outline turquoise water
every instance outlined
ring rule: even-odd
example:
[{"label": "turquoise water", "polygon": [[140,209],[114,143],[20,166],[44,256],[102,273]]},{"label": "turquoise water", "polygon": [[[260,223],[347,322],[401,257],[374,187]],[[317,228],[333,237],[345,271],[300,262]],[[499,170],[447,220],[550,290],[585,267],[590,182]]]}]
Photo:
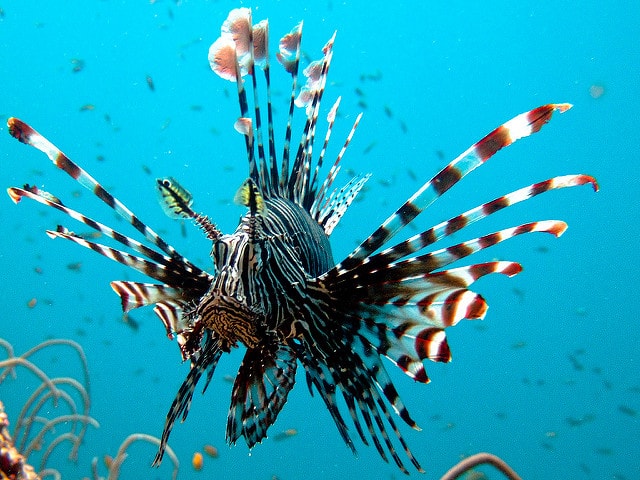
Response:
[{"label": "turquoise water", "polygon": [[[439,168],[496,126],[521,112],[548,102],[571,102],[576,107],[557,117],[538,134],[509,147],[451,191],[416,222],[424,228],[502,194],[555,175],[584,172],[599,178],[600,193],[584,187],[554,191],[512,208],[454,236],[455,242],[528,221],[558,218],[571,226],[561,239],[536,234],[514,239],[478,256],[520,261],[525,270],[515,278],[485,278],[476,285],[491,307],[484,322],[464,322],[448,332],[454,361],[446,365],[427,364],[431,385],[415,384],[394,368],[390,374],[423,432],[401,430],[430,478],[437,478],[463,455],[486,450],[505,458],[524,478],[640,478],[640,329],[636,318],[639,206],[637,157],[640,74],[640,10],[634,2],[384,2],[307,2],[85,1],[54,2],[25,0],[0,2],[0,117],[21,117],[55,143],[189,258],[207,268],[209,245],[195,227],[167,219],[157,204],[153,179],[173,175],[194,194],[196,206],[230,233],[243,211],[231,199],[247,173],[244,141],[231,127],[238,114],[233,85],[218,78],[208,68],[207,52],[230,8],[253,5],[255,21],[269,17],[272,54],[278,38],[304,19],[303,51],[314,59],[334,30],[338,30],[325,108],[340,94],[343,98],[334,136],[333,156],[360,110],[365,114],[343,163],[356,172],[374,173],[362,201],[356,202],[332,236],[335,258],[343,257]],[[68,478],[90,477],[90,458],[114,453],[130,432],[160,435],[167,410],[188,369],[150,309],[132,312],[139,329],[123,323],[118,299],[108,285],[114,279],[143,279],[123,267],[62,240],[50,241],[43,231],[60,223],[82,233],[86,227],[30,201],[15,207],[6,197],[1,212],[2,334],[20,353],[47,338],[72,338],[83,345],[91,374],[92,415],[102,426],[90,429],[75,465],[60,451],[49,461]],[[360,445],[358,459],[344,446],[320,398],[310,398],[301,375],[269,438],[250,452],[244,444],[226,448],[224,434],[231,385],[224,377],[236,372],[242,352],[223,357],[206,395],[196,394],[187,422],[175,426],[170,443],[181,460],[180,478],[401,478],[395,466],[383,463],[374,449]],[[78,210],[132,234],[106,206],[52,166],[44,155],[0,132],[0,186],[20,186],[27,182],[41,186]],[[120,478],[170,478],[170,461],[152,470],[154,446],[135,444]],[[34,385],[28,372],[0,385],[0,395],[13,419]],[[41,353],[33,359],[48,371],[77,376],[80,370],[62,348]],[[281,146],[290,81],[275,71],[272,78],[278,140]],[[202,472],[191,469],[191,455],[208,443],[220,448],[219,459],[206,458]],[[275,433],[294,428],[299,434],[277,442]]]}]

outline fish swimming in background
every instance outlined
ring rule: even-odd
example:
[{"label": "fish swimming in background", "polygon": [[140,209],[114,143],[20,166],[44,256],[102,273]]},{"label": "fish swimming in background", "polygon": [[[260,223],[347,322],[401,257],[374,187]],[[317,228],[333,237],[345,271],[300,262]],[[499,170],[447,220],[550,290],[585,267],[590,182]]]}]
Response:
[{"label": "fish swimming in background", "polygon": [[[233,445],[242,436],[250,448],[265,439],[293,387],[298,363],[304,368],[309,391],[320,395],[346,444],[355,453],[356,449],[345,416],[350,417],[358,436],[367,446],[371,441],[385,462],[390,455],[403,472],[408,472],[396,449],[398,443],[416,469],[423,471],[402,436],[392,411],[412,428],[419,429],[396,390],[381,357],[386,357],[416,382],[429,382],[423,361],[449,362],[451,356],[444,330],[464,319],[483,319],[488,308],[483,297],[469,289],[476,280],[494,272],[510,276],[521,272],[518,262],[495,261],[451,268],[452,263],[513,237],[534,231],[561,235],[567,227],[563,221],[550,220],[527,223],[432,251],[424,251],[428,246],[500,210],[552,189],[588,184],[597,190],[596,179],[582,174],[555,177],[520,189],[467,211],[398,243],[390,244],[393,237],[450,188],[502,148],[541,129],[556,111],[565,112],[570,104],[548,104],[516,116],[467,149],[431,178],[354,250],[337,264],[333,258],[329,237],[370,176],[356,176],[339,189],[333,186],[341,161],[360,120],[359,115],[325,177],[321,173],[340,98],[329,108],[322,146],[314,149],[329,67],[331,63],[335,34],[324,47],[322,58],[309,64],[302,73],[306,83],[299,89],[302,22],[280,40],[277,58],[292,81],[284,143],[277,149],[274,133],[267,20],[252,25],[250,8],[232,9],[209,53],[210,68],[223,79],[236,83],[241,115],[234,126],[244,137],[250,173],[234,199],[248,209],[233,234],[223,234],[209,217],[195,210],[192,195],[173,178],[158,179],[157,186],[164,210],[173,217],[192,220],[212,243],[213,273],[200,268],[179,253],[79,166],[27,124],[13,117],[8,120],[10,134],[43,152],[60,168],[106,203],[146,239],[141,243],[70,208],[57,197],[34,186],[7,189],[14,203],[25,197],[57,209],[127,248],[128,252],[92,241],[62,226],[46,232],[52,238],[64,238],[139,271],[159,283],[115,281],[110,284],[121,299],[124,312],[151,304],[166,328],[168,338],[177,340],[183,360],[188,360],[191,367],[170,408],[154,464],[160,464],[175,420],[186,419],[197,383],[205,374],[204,389],[209,385],[221,355],[241,346],[246,352],[235,378],[226,429],[226,440]],[[300,142],[291,149],[293,115],[298,106],[307,115]],[[266,95],[266,133],[258,95]]]}]

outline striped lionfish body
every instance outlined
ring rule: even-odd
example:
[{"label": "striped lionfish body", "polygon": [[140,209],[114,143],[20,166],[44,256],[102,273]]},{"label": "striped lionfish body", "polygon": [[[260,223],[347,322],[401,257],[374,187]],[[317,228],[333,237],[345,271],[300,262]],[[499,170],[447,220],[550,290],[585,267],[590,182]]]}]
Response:
[{"label": "striped lionfish body", "polygon": [[[47,232],[50,237],[67,239],[144,273],[159,283],[115,281],[110,284],[121,299],[124,312],[151,304],[166,328],[169,339],[177,339],[183,360],[189,360],[191,368],[170,408],[155,463],[160,462],[175,420],[186,418],[197,382],[206,374],[205,390],[222,354],[238,346],[247,349],[234,383],[226,431],[227,441],[234,444],[242,435],[250,448],[266,436],[293,388],[298,362],[304,368],[309,389],[320,394],[346,444],[355,452],[352,435],[343,416],[347,413],[363,443],[372,442],[384,460],[390,455],[402,471],[407,472],[395,446],[398,442],[413,465],[423,471],[406,444],[392,416],[391,409],[409,426],[418,428],[395,389],[381,357],[386,357],[415,381],[428,383],[423,360],[447,362],[451,357],[444,330],[464,319],[482,319],[488,308],[483,298],[469,289],[476,280],[493,272],[513,276],[522,269],[518,263],[502,260],[448,269],[454,262],[514,236],[532,232],[563,233],[567,224],[552,220],[527,223],[433,251],[424,251],[429,245],[504,208],[547,191],[589,183],[597,190],[596,180],[586,175],[568,175],[548,179],[492,200],[390,247],[392,237],[449,189],[502,148],[541,129],[555,111],[564,112],[569,104],[548,104],[516,116],[473,145],[429,180],[345,259],[335,263],[328,238],[369,176],[357,176],[341,188],[332,188],[342,157],[360,120],[359,115],[325,179],[319,176],[340,99],[329,110],[323,144],[319,150],[313,150],[320,109],[332,55],[334,35],[323,49],[323,58],[309,64],[303,73],[307,83],[298,90],[302,23],[281,39],[277,58],[293,82],[284,147],[276,152],[272,115],[267,21],[252,25],[250,9],[233,9],[222,26],[221,37],[209,48],[210,67],[222,78],[236,83],[241,113],[235,127],[245,138],[250,175],[238,192],[235,200],[248,208],[234,234],[222,234],[208,217],[193,210],[191,194],[171,178],[157,180],[163,206],[170,215],[192,219],[212,242],[213,273],[206,272],[181,255],[87,173],[31,127],[14,117],[8,120],[9,131],[15,138],[44,152],[59,167],[110,206],[146,239],[143,244],[71,209],[57,197],[32,185],[7,190],[16,203],[24,196],[57,209],[125,246],[128,252],[90,241],[61,226]],[[305,108],[306,122],[296,151],[291,152],[292,122],[295,106]],[[262,76],[266,85],[267,144],[265,149],[257,82]],[[250,111],[245,81],[250,76],[253,94],[253,115]],[[338,407],[338,397],[343,396],[347,412]]]}]

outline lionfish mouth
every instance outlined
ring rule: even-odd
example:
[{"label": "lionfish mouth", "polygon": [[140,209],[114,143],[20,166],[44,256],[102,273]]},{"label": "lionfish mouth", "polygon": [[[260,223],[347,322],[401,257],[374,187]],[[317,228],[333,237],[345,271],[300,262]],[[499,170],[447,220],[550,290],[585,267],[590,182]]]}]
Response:
[{"label": "lionfish mouth", "polygon": [[[249,178],[240,188],[235,200],[248,209],[234,233],[224,236],[206,215],[193,210],[193,196],[173,178],[159,179],[157,184],[163,208],[170,216],[191,219],[212,242],[213,274],[189,261],[78,165],[29,125],[13,117],[7,122],[11,136],[42,151],[58,167],[107,204],[143,237],[140,242],[68,207],[59,198],[35,186],[13,187],[7,191],[16,204],[24,197],[56,209],[123,246],[119,249],[92,241],[62,226],[47,231],[49,237],[66,239],[145,274],[158,283],[115,281],[110,285],[121,298],[123,311],[151,305],[165,326],[168,338],[177,340],[182,358],[192,366],[169,410],[155,464],[160,463],[176,418],[186,418],[196,385],[206,372],[205,390],[211,380],[221,354],[242,342],[247,350],[234,382],[226,432],[229,444],[244,436],[249,448],[264,439],[285,403],[294,384],[297,365],[302,364],[310,391],[319,393],[348,448],[357,451],[343,414],[350,418],[363,444],[372,443],[385,461],[390,457],[404,473],[408,473],[395,448],[398,444],[417,470],[424,471],[407,446],[390,410],[411,427],[418,428],[394,386],[381,357],[386,357],[413,380],[428,383],[424,361],[448,362],[452,357],[444,330],[464,319],[484,319],[488,306],[483,298],[469,288],[477,280],[489,274],[517,275],[522,268],[514,261],[493,261],[451,268],[453,263],[518,235],[539,232],[561,235],[567,227],[563,221],[547,220],[525,223],[429,252],[426,248],[505,208],[551,190],[587,184],[598,190],[595,178],[583,174],[559,176],[535,183],[487,202],[392,245],[394,236],[452,187],[503,148],[540,130],[554,114],[571,108],[565,103],[544,105],[514,117],[465,150],[427,181],[341,262],[335,264],[329,242],[330,235],[368,179],[368,175],[354,177],[339,189],[333,186],[343,157],[362,116],[358,116],[324,179],[321,173],[341,97],[327,110],[321,107],[333,53],[335,33],[323,48],[321,58],[308,64],[300,74],[302,22],[280,39],[276,59],[292,83],[284,141],[278,150],[273,127],[268,21],[252,24],[251,9],[232,9],[209,51],[210,67],[221,79],[235,83],[241,113],[234,127],[245,139]],[[297,106],[305,117],[299,143],[292,149],[293,119]],[[322,148],[314,148],[318,127],[326,125]],[[265,104],[267,128],[262,127]]]}]

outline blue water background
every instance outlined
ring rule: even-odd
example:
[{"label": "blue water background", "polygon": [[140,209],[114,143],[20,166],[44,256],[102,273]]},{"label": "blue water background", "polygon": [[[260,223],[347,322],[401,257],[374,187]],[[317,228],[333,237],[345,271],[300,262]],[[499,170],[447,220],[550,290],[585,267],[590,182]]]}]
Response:
[{"label": "blue water background", "polygon": [[[639,208],[640,10],[636,2],[494,1],[367,2],[363,1],[277,2],[181,1],[0,1],[0,118],[15,116],[29,122],[93,175],[184,254],[206,268],[210,246],[196,228],[186,224],[187,235],[158,208],[153,179],[172,174],[194,194],[196,206],[230,233],[243,211],[231,199],[247,173],[244,140],[231,127],[239,114],[233,86],[210,72],[206,54],[230,8],[253,5],[255,21],[269,17],[272,53],[280,36],[304,19],[303,50],[314,59],[334,30],[338,31],[324,108],[343,95],[330,158],[336,154],[358,112],[365,114],[343,163],[353,171],[374,173],[362,200],[355,203],[331,238],[336,258],[341,259],[440,167],[496,126],[523,111],[550,102],[572,102],[576,107],[555,119],[538,134],[509,147],[453,189],[416,222],[422,229],[511,190],[560,174],[587,173],[598,177],[601,192],[582,187],[552,192],[509,209],[453,237],[455,242],[528,221],[558,218],[571,226],[560,240],[541,233],[519,237],[479,255],[477,261],[495,258],[520,261],[525,270],[515,278],[484,278],[475,287],[491,305],[484,322],[464,322],[447,332],[454,362],[427,365],[432,384],[416,384],[389,364],[390,372],[422,433],[401,425],[404,436],[428,473],[425,478],[437,478],[463,455],[486,450],[505,458],[524,478],[640,479],[640,329],[637,316]],[[160,435],[167,410],[188,369],[150,309],[133,312],[138,332],[123,323],[119,303],[108,281],[144,277],[63,240],[50,241],[43,231],[61,223],[78,232],[89,230],[55,211],[28,201],[16,207],[6,197],[0,209],[1,335],[21,352],[51,336],[80,341],[90,362],[92,414],[102,426],[89,431],[75,466],[60,452],[49,461],[69,479],[90,476],[90,458],[113,454],[132,431]],[[297,428],[298,435],[279,442],[270,437],[250,452],[243,443],[226,448],[224,434],[231,384],[223,378],[236,372],[242,352],[224,356],[205,396],[196,393],[188,420],[174,428],[170,443],[181,460],[180,478],[252,478],[256,479],[401,478],[402,474],[361,443],[357,460],[343,444],[320,398],[309,396],[302,374],[271,433]],[[83,212],[131,234],[136,233],[93,196],[54,167],[43,154],[12,139],[2,125],[0,135],[0,186],[37,184]],[[122,478],[169,478],[170,462],[151,470],[155,447],[136,443],[123,467]],[[0,397],[13,417],[35,382],[26,371],[0,385]],[[274,64],[273,87],[278,145],[281,149],[290,81]],[[77,362],[63,349],[53,349],[33,358],[49,371],[78,376]],[[192,470],[190,456],[208,442],[221,450],[219,459],[206,458],[203,472]],[[592,85],[605,89],[598,99],[589,94]],[[84,60],[83,71],[73,72],[73,59]],[[149,89],[145,77],[152,77],[155,91]]]}]

